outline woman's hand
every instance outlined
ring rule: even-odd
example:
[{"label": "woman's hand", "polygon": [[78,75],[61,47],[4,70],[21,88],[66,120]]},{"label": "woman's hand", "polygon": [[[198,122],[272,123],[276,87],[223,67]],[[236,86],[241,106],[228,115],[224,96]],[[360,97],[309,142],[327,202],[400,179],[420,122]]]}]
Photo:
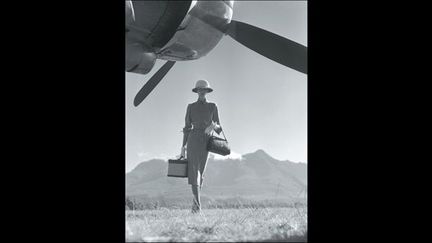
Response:
[{"label": "woman's hand", "polygon": [[185,158],[186,157],[185,154],[186,149],[186,145],[181,147],[181,151],[180,158],[182,157]]},{"label": "woman's hand", "polygon": [[209,134],[218,126],[213,120],[212,123],[205,129],[205,133]]}]

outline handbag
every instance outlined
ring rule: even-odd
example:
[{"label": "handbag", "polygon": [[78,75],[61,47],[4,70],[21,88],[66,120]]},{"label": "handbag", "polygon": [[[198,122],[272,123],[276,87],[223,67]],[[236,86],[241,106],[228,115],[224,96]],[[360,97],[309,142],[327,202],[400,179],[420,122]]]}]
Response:
[{"label": "handbag", "polygon": [[207,150],[210,152],[225,156],[230,154],[230,148],[227,140],[223,131],[222,129],[222,133],[224,137],[224,139],[218,137],[213,135],[213,130],[207,145]]},{"label": "handbag", "polygon": [[170,177],[181,177],[183,178],[188,177],[188,160],[182,156],[178,159],[172,159],[168,160],[168,172],[167,176]]}]

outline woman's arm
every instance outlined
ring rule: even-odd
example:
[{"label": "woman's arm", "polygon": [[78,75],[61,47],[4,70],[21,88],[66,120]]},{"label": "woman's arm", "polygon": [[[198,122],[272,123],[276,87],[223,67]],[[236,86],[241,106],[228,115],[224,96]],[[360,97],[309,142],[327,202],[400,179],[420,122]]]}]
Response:
[{"label": "woman's arm", "polygon": [[214,104],[215,108],[214,106],[213,119],[213,121],[218,124],[217,125],[214,129],[214,130],[217,134],[221,134],[219,133],[223,130],[222,129],[220,125],[220,121],[219,118],[218,109],[216,104]]},{"label": "woman's arm", "polygon": [[191,118],[190,113],[190,104],[188,104],[185,119],[185,127],[183,129],[183,138],[182,147],[184,147],[186,145],[187,141],[187,139],[192,128]]}]

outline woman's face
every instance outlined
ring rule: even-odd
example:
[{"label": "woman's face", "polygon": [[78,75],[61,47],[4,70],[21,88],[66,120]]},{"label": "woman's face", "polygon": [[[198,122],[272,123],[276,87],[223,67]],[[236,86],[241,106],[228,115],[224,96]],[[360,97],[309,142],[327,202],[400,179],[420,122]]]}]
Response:
[{"label": "woman's face", "polygon": [[209,92],[205,89],[198,89],[197,92],[200,98],[201,97],[205,97],[205,95]]}]

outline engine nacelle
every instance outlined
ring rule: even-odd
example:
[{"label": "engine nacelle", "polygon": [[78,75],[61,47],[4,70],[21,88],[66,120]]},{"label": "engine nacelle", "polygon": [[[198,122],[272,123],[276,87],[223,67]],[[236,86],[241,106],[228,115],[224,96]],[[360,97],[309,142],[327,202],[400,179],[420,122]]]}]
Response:
[{"label": "engine nacelle", "polygon": [[156,59],[160,59],[172,61],[184,61],[197,59],[206,55],[214,48],[223,37],[233,15],[233,0],[208,1],[204,0],[200,1],[192,1],[126,1],[126,71],[131,72],[145,74],[151,71],[155,63]]},{"label": "engine nacelle", "polygon": [[158,58],[168,60],[180,61],[197,59],[206,55],[218,44],[225,34],[223,30],[226,29],[232,18],[233,12],[233,1],[194,1],[190,9],[171,40],[158,52]]},{"label": "engine nacelle", "polygon": [[125,65],[126,65],[125,69],[127,72],[131,72],[145,74],[149,73],[152,69],[155,63],[157,58],[155,53],[149,52],[139,43],[126,43],[126,61]]}]

